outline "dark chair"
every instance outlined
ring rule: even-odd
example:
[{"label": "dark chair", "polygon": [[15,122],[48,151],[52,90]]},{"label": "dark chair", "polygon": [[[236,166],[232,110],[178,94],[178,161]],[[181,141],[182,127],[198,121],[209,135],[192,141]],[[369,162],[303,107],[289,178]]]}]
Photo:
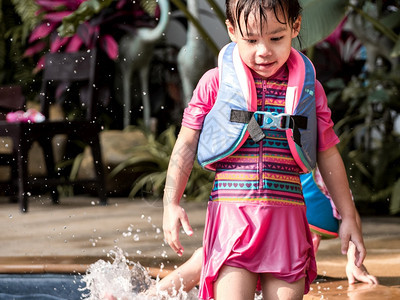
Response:
[{"label": "dark chair", "polygon": [[[33,194],[33,188],[39,187],[41,191],[50,191],[53,202],[57,204],[59,200],[58,185],[72,185],[79,184],[85,187],[89,185],[96,188],[101,204],[107,204],[104,175],[99,137],[101,127],[97,118],[96,74],[98,65],[96,49],[88,52],[62,53],[50,53],[46,55],[42,87],[40,95],[41,111],[46,118],[45,122],[37,123],[22,122],[8,123],[0,120],[0,136],[8,136],[12,138],[16,170],[13,177],[15,184],[18,188],[16,194],[22,212],[26,212],[28,208],[28,196]],[[96,177],[92,179],[79,180],[66,178],[66,176],[61,176],[55,168],[54,153],[52,142],[55,135],[67,135],[67,142],[79,141],[91,147]],[[37,141],[43,150],[47,173],[46,177],[33,177],[28,175],[28,152],[34,141]],[[49,114],[50,104],[57,102],[78,102],[85,112],[79,119],[78,115],[72,119],[68,117],[62,120],[49,120]],[[73,89],[78,91],[78,95],[72,97],[67,93],[62,93],[62,100],[58,97],[64,86],[66,91]]]},{"label": "dark chair", "polygon": [[[10,112],[21,110],[25,110],[25,98],[23,94],[21,86],[17,85],[9,85],[5,86],[0,86],[0,124],[5,122],[7,114]],[[5,166],[10,166],[10,171],[9,180],[0,183],[3,193],[8,195],[15,196],[13,193],[18,187],[12,184],[15,183],[10,179],[18,177],[16,161],[15,156],[12,151],[12,140],[8,137],[0,137],[0,141],[2,149],[2,151],[0,154],[0,165]],[[13,197],[12,201],[18,200]],[[2,176],[6,178],[5,174]]]}]

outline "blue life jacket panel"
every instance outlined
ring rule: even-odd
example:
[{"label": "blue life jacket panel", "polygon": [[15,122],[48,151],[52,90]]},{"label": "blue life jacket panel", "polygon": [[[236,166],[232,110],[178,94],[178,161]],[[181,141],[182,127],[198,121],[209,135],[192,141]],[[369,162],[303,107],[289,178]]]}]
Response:
[{"label": "blue life jacket panel", "polygon": [[310,228],[310,230],[322,236],[323,239],[327,239],[334,238],[338,237],[339,225],[339,221],[333,214],[333,209],[330,200],[320,189],[315,180],[314,175],[314,171],[309,173],[300,175],[303,192],[305,203],[307,208],[306,215]]}]

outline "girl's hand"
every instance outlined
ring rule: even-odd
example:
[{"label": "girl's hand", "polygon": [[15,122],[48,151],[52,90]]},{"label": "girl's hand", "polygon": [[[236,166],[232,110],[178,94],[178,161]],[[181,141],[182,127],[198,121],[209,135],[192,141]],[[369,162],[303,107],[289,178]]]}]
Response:
[{"label": "girl's hand", "polygon": [[346,266],[346,276],[347,274],[349,284],[353,284],[357,281],[356,280],[364,283],[373,284],[379,284],[378,279],[374,276],[370,274],[369,273],[364,265],[360,265],[362,266],[360,268],[356,266],[353,262],[348,261],[348,262]]},{"label": "girl's hand", "polygon": [[350,241],[355,245],[354,253],[354,262],[357,267],[361,267],[366,255],[366,251],[363,240],[362,236],[361,231],[354,218],[350,220],[346,218],[347,219],[342,219],[342,222],[340,226],[341,250],[342,254],[346,255],[349,249],[349,245]]},{"label": "girl's hand", "polygon": [[181,244],[179,238],[179,232],[181,225],[188,236],[190,236],[194,233],[191,227],[186,213],[184,209],[179,205],[172,203],[170,203],[164,206],[163,226],[164,237],[166,241],[175,252],[180,256],[182,256],[184,249]]},{"label": "girl's hand", "polygon": [[350,241],[349,248],[347,254],[348,260],[346,266],[346,273],[348,280],[349,284],[354,284],[357,280],[364,283],[373,284],[379,284],[378,279],[374,276],[370,274],[364,265],[361,265],[361,267],[357,267],[355,264],[355,245],[351,242]]}]

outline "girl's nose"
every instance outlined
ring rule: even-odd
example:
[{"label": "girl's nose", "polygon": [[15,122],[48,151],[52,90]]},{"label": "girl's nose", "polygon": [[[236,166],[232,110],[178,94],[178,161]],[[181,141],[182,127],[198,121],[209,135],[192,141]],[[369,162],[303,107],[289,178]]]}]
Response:
[{"label": "girl's nose", "polygon": [[257,52],[258,56],[267,56],[271,55],[271,50],[269,46],[264,43],[260,43],[258,46]]}]

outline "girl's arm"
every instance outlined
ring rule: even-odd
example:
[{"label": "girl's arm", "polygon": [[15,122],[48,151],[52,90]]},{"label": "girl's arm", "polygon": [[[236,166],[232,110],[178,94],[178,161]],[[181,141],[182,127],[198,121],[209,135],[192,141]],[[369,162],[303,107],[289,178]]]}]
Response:
[{"label": "girl's arm", "polygon": [[163,200],[164,207],[163,224],[164,235],[165,239],[170,246],[177,254],[181,256],[184,250],[179,240],[179,232],[181,225],[187,235],[192,235],[193,231],[189,223],[187,215],[183,208],[179,204],[185,188],[194,163],[200,131],[191,129],[183,125],[178,136],[176,143],[172,152],[168,168]]},{"label": "girl's arm", "polygon": [[355,264],[360,267],[366,255],[366,252],[360,228],[357,223],[356,209],[352,200],[350,190],[344,165],[340,154],[335,146],[334,146],[326,150],[318,153],[318,166],[324,181],[333,200],[341,216],[342,220],[340,228],[340,234],[342,245],[341,250],[344,255],[347,253],[349,245],[349,241],[353,242],[356,248],[355,255],[356,259]]}]

